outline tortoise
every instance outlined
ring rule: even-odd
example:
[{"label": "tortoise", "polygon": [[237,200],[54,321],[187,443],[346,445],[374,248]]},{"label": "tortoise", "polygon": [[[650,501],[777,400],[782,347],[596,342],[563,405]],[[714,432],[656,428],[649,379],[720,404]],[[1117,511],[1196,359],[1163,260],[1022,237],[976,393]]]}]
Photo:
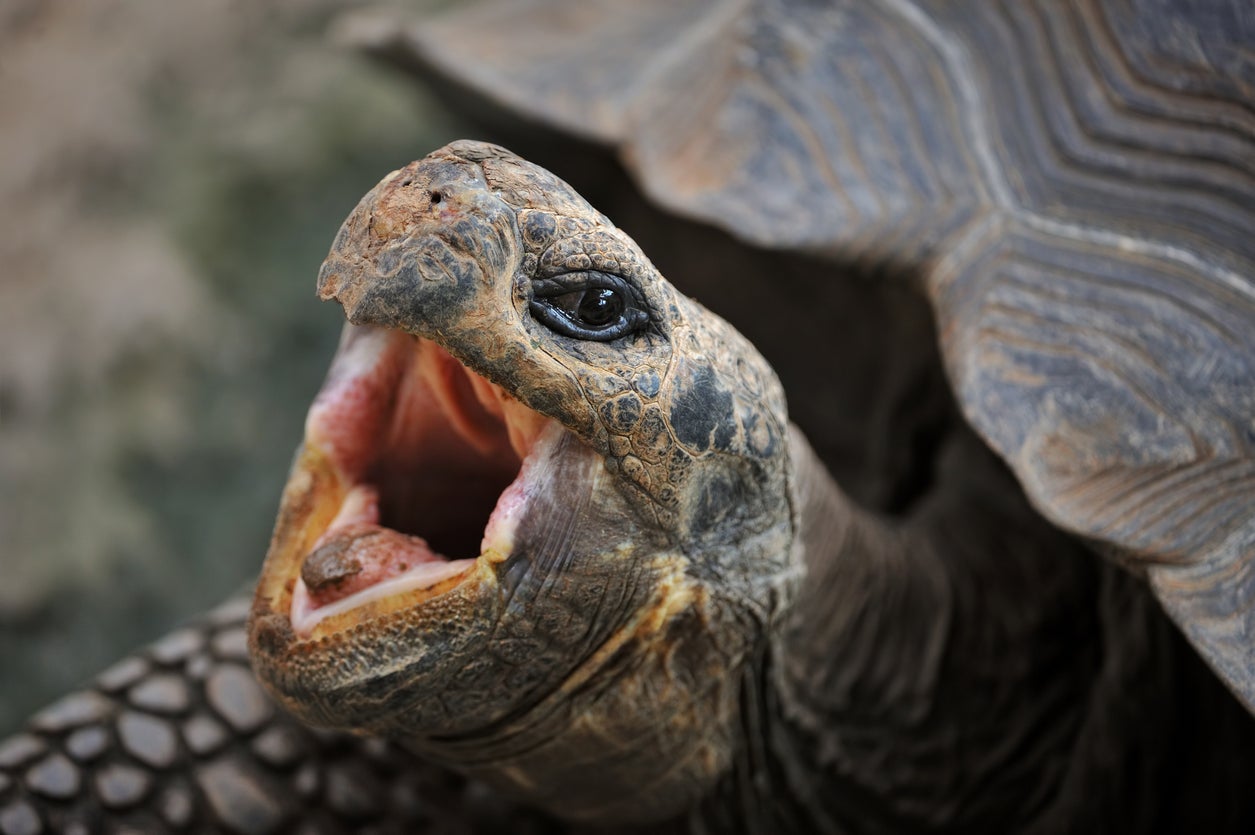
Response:
[{"label": "tortoise", "polygon": [[[1177,831],[1186,826],[1243,832],[1255,815],[1240,786],[1255,751],[1250,716],[1197,673],[1139,579],[1093,556],[1035,515],[970,436],[953,439],[939,488],[896,522],[866,512],[844,495],[787,415],[783,388],[764,358],[729,324],[671,286],[631,239],[557,177],[496,145],[461,140],[385,177],[348,217],[319,276],[319,294],[342,304],[350,322],[309,418],[244,631],[242,606],[229,607],[105,671],[92,690],[70,696],[33,717],[30,731],[0,746],[0,791],[19,792],[0,812],[0,831],[84,828],[107,816],[140,830],[191,826],[260,833],[307,825],[348,831],[370,822],[391,831],[545,831],[560,824],[502,804],[509,797],[582,827],[687,831]],[[305,729],[292,718],[367,735],[358,743]],[[290,713],[277,712],[242,662],[248,649],[259,680]],[[1200,711],[1193,728],[1173,722],[1178,711]]]},{"label": "tortoise", "polygon": [[[1240,778],[1253,750],[1249,717],[1202,674],[1165,624],[1139,577],[1248,710],[1252,701],[1250,618],[1252,371],[1250,121],[1249,12],[1237,4],[1130,8],[1113,4],[951,4],[943,8],[888,2],[824,7],[781,3],[563,9],[560,3],[480,4],[417,27],[383,26],[364,31],[376,53],[440,74],[555,127],[617,147],[652,201],[732,232],[752,250],[670,217],[664,223],[733,280],[664,268],[773,347],[817,339],[790,322],[767,328],[755,320],[810,307],[821,319],[834,313],[821,293],[898,300],[888,283],[918,286],[933,309],[946,374],[964,417],[1013,472],[1036,512],[963,429],[949,424],[924,477],[929,495],[889,496],[890,523],[867,516],[841,497],[790,434],[804,484],[844,510],[823,515],[826,534],[803,526],[802,540],[850,530],[852,546],[883,558],[854,584],[802,583],[797,605],[831,640],[789,672],[815,684],[815,697],[781,706],[772,676],[746,679],[736,697],[770,709],[748,717],[735,758],[763,756],[763,740],[794,747],[797,757],[713,786],[686,821],[699,829],[984,829],[1250,830]],[[272,831],[305,815],[329,826],[331,816],[418,828],[425,814],[433,831],[551,824],[534,817],[502,823],[518,810],[392,746],[308,733],[269,706],[240,664],[239,608],[182,632],[33,719],[31,732],[0,748],[0,832],[17,831],[41,815],[54,826],[103,808],[150,828],[204,814],[237,831]],[[777,369],[831,469],[841,474],[838,409],[794,380],[835,373],[833,354]],[[302,582],[334,585],[352,571],[353,547],[323,550]],[[939,587],[967,605],[942,630],[925,616]],[[919,554],[984,575],[977,586],[929,575]],[[830,650],[862,629],[888,638],[835,660]],[[563,791],[540,799],[570,818],[596,818]],[[783,739],[768,720],[783,713],[810,733]],[[538,159],[556,143],[534,130],[520,135]],[[623,819],[667,815],[637,796]],[[934,712],[953,717],[935,737],[920,731]],[[563,163],[596,185],[604,175],[571,159]],[[286,694],[321,719],[332,706]],[[182,716],[183,740],[170,743],[168,716]],[[956,665],[989,691],[963,689]],[[756,655],[751,669],[781,669]]]}]

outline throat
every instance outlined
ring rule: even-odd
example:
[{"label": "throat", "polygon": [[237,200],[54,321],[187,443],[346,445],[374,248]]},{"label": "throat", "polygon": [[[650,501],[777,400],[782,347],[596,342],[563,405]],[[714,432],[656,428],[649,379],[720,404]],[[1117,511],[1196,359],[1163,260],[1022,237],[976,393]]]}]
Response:
[{"label": "throat", "polygon": [[[528,447],[514,443],[503,401],[510,396],[465,368],[435,344],[418,339],[407,345],[404,365],[385,407],[374,421],[375,447],[360,481],[378,492],[378,523],[398,533],[421,537],[435,553],[453,559],[477,557],[484,529],[500,495],[518,475]],[[359,429],[369,431],[369,421]]]},{"label": "throat", "polygon": [[478,557],[486,524],[500,496],[519,474],[521,461],[508,446],[496,446],[491,456],[473,456],[450,441],[433,444],[407,461],[391,460],[380,463],[370,475],[370,482],[379,486],[379,525],[399,534],[422,538],[435,553],[451,559]]}]

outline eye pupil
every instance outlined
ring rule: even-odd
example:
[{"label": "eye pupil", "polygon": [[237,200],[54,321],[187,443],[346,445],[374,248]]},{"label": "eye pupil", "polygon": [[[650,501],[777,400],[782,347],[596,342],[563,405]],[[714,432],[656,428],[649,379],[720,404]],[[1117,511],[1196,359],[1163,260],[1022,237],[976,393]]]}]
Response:
[{"label": "eye pupil", "polygon": [[612,289],[606,288],[593,288],[585,291],[582,295],[576,313],[581,322],[590,327],[600,327],[615,321],[623,314],[623,303],[618,293]]},{"label": "eye pupil", "polygon": [[535,320],[561,335],[571,338],[591,341],[610,342],[641,330],[648,324],[649,316],[638,291],[621,276],[602,272],[589,271],[564,273],[553,278],[536,278],[532,282],[533,297],[529,306]]}]

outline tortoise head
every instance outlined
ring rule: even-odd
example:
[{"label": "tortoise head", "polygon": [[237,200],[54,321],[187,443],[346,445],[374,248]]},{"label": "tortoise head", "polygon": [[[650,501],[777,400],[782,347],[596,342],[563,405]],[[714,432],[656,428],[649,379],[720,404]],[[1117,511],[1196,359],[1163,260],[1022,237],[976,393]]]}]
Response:
[{"label": "tortoise head", "polygon": [[404,739],[424,753],[567,817],[586,819],[650,819],[674,813],[708,790],[733,756],[740,677],[786,597],[794,563],[785,409],[780,385],[763,359],[734,329],[671,287],[629,238],[555,176],[495,146],[459,141],[388,176],[364,198],[345,223],[320,274],[319,295],[340,301],[350,319],[327,380],[313,405],[258,587],[249,631],[259,678],[290,710],[309,722]]}]

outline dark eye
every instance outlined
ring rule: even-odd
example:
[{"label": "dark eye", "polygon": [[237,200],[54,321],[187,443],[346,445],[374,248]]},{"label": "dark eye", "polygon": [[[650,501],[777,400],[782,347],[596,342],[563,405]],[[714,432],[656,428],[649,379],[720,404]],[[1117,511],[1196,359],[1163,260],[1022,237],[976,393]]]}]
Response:
[{"label": "dark eye", "polygon": [[602,328],[613,324],[622,314],[625,306],[622,298],[617,291],[607,288],[591,288],[556,297],[549,300],[582,325],[594,328]]},{"label": "dark eye", "polygon": [[648,320],[648,315],[642,308],[637,291],[621,277],[599,272],[567,273],[554,278],[537,280],[533,284],[532,314],[536,319],[558,333],[575,338],[599,341],[610,341],[640,329]]}]

